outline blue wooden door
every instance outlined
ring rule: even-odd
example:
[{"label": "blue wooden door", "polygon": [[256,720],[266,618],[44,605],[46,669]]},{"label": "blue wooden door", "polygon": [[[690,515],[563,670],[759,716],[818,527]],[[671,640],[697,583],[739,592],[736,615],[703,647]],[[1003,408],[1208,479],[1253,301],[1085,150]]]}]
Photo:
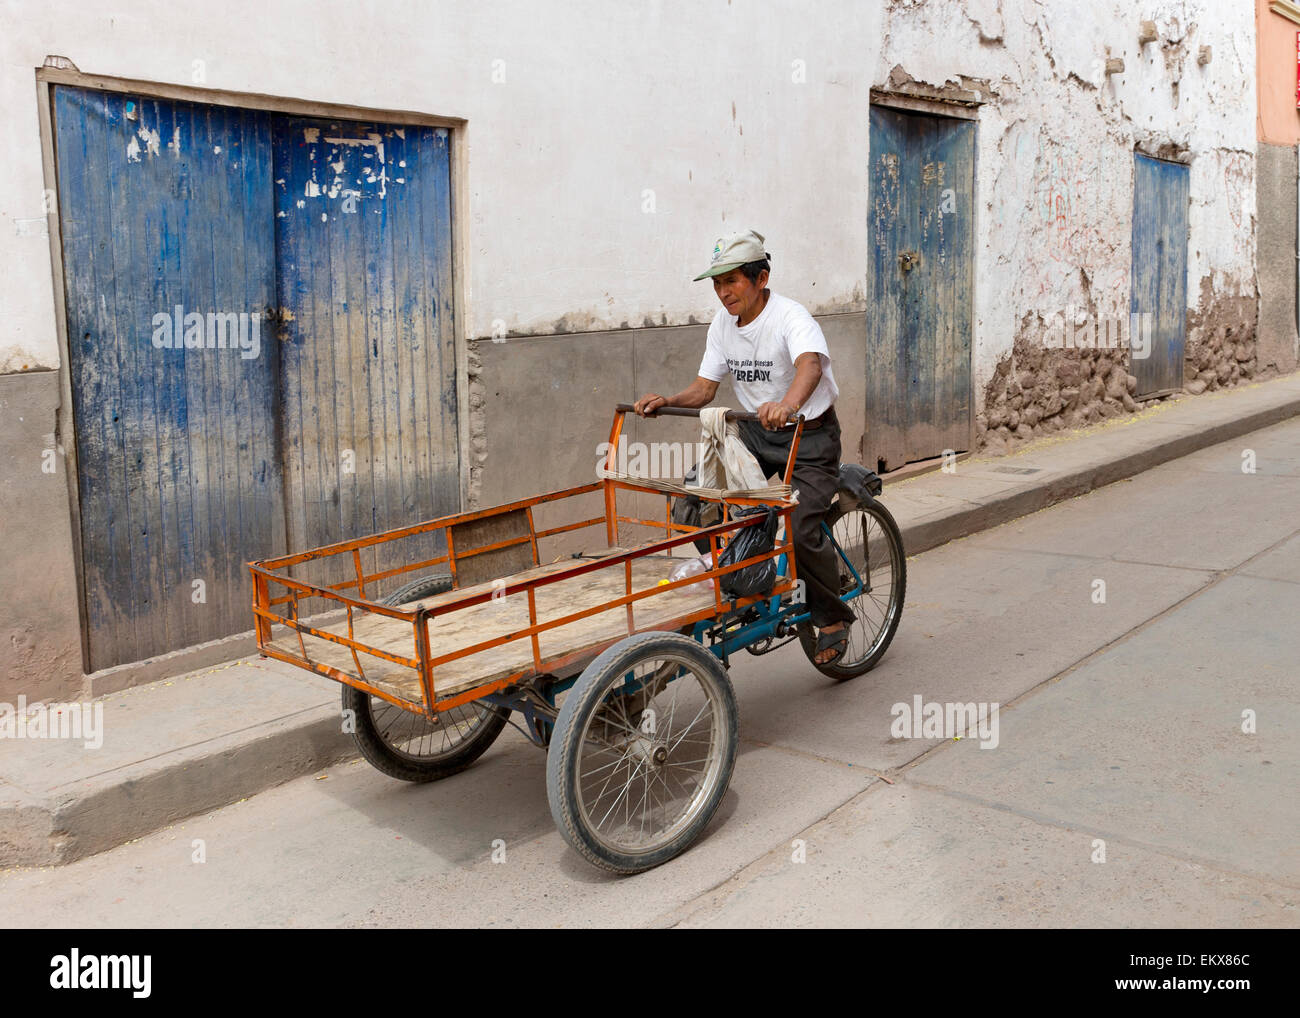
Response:
[{"label": "blue wooden door", "polygon": [[[1131,370],[1137,379],[1136,396],[1145,396],[1182,389],[1186,323],[1189,167],[1135,152],[1131,311],[1139,317],[1131,320]],[[1149,335],[1149,351],[1144,338]],[[1145,323],[1149,315],[1149,333]]]},{"label": "blue wooden door", "polygon": [[[278,122],[275,133],[275,188],[280,324],[282,427],[289,546],[300,549],[373,533],[456,511],[460,504],[455,359],[451,288],[450,147],[447,129],[296,118]],[[409,539],[402,555],[411,562],[434,557],[441,534]]]},{"label": "blue wooden door", "polygon": [[969,448],[972,410],[971,351],[974,248],[974,122],[872,106],[870,125],[869,240],[866,381],[866,430],[862,452],[864,462],[883,472],[915,461]]},{"label": "blue wooden door", "polygon": [[[449,143],[446,129],[300,120],[281,115],[62,87],[55,89],[56,146],[81,527],[80,548],[90,669],[98,670],[250,629],[247,561],[415,522],[459,509],[459,454],[452,308]],[[406,564],[431,558],[443,548],[430,536],[408,540],[401,551]],[[409,578],[369,586],[372,596]]]},{"label": "blue wooden door", "polygon": [[80,547],[90,667],[99,669],[250,629],[246,561],[284,548],[282,485],[275,433],[276,349],[265,317],[274,304],[274,195],[271,176],[272,119],[264,113],[59,87],[54,92],[57,164],[80,517]]}]

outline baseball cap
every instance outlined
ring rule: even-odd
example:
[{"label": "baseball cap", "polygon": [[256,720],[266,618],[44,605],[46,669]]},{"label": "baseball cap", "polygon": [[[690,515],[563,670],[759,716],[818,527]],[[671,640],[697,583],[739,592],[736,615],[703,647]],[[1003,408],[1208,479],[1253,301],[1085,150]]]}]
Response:
[{"label": "baseball cap", "polygon": [[752,229],[719,238],[714,247],[710,267],[692,280],[696,281],[726,273],[746,263],[765,259],[767,255],[763,247],[764,237]]}]

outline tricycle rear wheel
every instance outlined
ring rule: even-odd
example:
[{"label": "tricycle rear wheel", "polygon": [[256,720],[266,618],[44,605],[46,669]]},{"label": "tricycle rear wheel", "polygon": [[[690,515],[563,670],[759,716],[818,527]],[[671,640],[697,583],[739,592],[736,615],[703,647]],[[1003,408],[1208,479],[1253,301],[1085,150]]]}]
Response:
[{"label": "tricycle rear wheel", "polygon": [[553,817],[565,841],[591,863],[620,874],[638,873],[667,861],[688,848],[709,824],[728,788],[738,749],[738,713],[734,694],[722,663],[695,640],[677,633],[651,632],[631,636],[603,652],[586,668],[565,699],[557,719],[547,759],[547,791]]},{"label": "tricycle rear wheel", "polygon": [[471,765],[499,736],[508,719],[508,711],[473,702],[440,713],[435,720],[401,708],[361,690],[346,685],[343,690],[343,708],[354,720],[354,740],[362,756],[379,771],[392,777],[415,783],[430,782],[455,774]]},{"label": "tricycle rear wheel", "polygon": [[[474,702],[440,713],[435,720],[404,709],[359,689],[344,685],[342,703],[345,717],[352,717],[354,740],[362,756],[379,771],[392,777],[416,783],[429,782],[449,776],[467,768],[495,741],[507,723],[509,711]],[[384,604],[396,606],[453,589],[451,576],[429,575],[407,584],[383,600]]]}]

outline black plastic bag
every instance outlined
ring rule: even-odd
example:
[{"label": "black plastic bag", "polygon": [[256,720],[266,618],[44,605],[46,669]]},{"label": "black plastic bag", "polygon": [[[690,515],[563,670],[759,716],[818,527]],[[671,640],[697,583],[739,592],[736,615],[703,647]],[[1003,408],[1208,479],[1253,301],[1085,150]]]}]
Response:
[{"label": "black plastic bag", "polygon": [[[696,495],[674,496],[671,505],[671,519],[673,523],[698,527],[705,527],[713,525],[721,521],[720,505],[716,502],[704,502]],[[708,538],[697,538],[693,543],[703,554],[711,551]],[[698,467],[692,466],[685,476],[684,483],[688,485],[695,483]]]},{"label": "black plastic bag", "polygon": [[[763,521],[736,531],[730,542],[719,557],[719,568],[725,567],[773,551],[779,520],[777,510],[771,506],[733,507],[732,519],[740,519],[759,514],[766,516]],[[736,599],[764,594],[773,588],[776,578],[776,558],[770,557],[760,562],[749,565],[720,577],[722,594],[729,599]]]}]

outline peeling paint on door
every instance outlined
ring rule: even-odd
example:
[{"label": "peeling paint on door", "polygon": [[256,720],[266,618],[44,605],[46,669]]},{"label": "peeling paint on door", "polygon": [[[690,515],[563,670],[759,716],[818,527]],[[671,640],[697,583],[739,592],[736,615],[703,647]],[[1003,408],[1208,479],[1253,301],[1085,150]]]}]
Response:
[{"label": "peeling paint on door", "polygon": [[974,240],[974,123],[873,106],[871,111],[870,252],[868,271],[866,426],[862,456],[869,465],[891,470],[908,462],[970,448],[972,403],[971,352]]},{"label": "peeling paint on door", "polygon": [[[454,511],[459,507],[459,456],[450,274],[450,159],[448,139],[428,129],[296,120],[276,135],[279,268],[284,456],[288,489],[290,545],[299,548],[360,536]],[[434,538],[410,540],[412,561],[435,556]],[[387,164],[398,159],[407,163],[402,185],[388,187]]]},{"label": "peeling paint on door", "polygon": [[1135,153],[1132,240],[1132,286],[1131,311],[1155,323],[1147,357],[1133,356],[1132,373],[1137,379],[1135,397],[1182,389],[1187,307],[1188,203],[1189,167]]},{"label": "peeling paint on door", "polygon": [[[203,104],[145,100],[60,86],[55,89],[58,167],[88,631],[93,670],[133,661],[244,631],[249,627],[247,561],[436,517],[461,508],[451,271],[450,139],[431,129],[319,122]],[[439,549],[432,535],[407,542],[412,563],[435,557]],[[405,163],[400,184],[388,179],[386,165],[397,158]]]},{"label": "peeling paint on door", "polygon": [[[251,592],[244,562],[284,548],[282,489],[275,437],[275,359],[270,343],[234,352],[201,341],[209,322],[215,334],[233,316],[259,315],[274,304],[274,233],[270,114],[222,107],[149,100],[60,86],[55,91],[57,157],[81,529],[82,571],[92,670],[134,661],[248,629]],[[196,140],[157,159],[161,136]],[[173,329],[157,329],[159,319],[172,320]]]}]

